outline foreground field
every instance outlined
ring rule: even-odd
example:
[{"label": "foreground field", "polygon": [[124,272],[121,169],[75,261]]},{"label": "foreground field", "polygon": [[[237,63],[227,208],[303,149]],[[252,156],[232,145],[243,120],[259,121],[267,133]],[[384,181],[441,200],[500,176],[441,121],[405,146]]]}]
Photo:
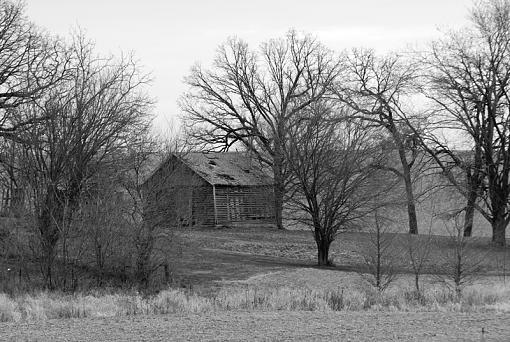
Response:
[{"label": "foreground field", "polygon": [[[380,313],[368,312],[335,313],[303,312],[233,312],[196,315],[143,316],[105,319],[77,319],[18,324],[0,324],[0,335],[4,341],[44,342],[49,341],[233,341],[425,341],[507,341],[510,335],[510,315],[487,313],[439,313],[435,312],[413,313],[391,312]],[[482,340],[482,327],[485,333]]]},{"label": "foreground field", "polygon": [[322,269],[315,267],[315,245],[309,231],[277,231],[272,227],[255,227],[191,230],[180,231],[176,236],[181,247],[176,253],[173,271],[174,285],[183,288],[166,290],[149,296],[132,291],[90,290],[74,294],[45,293],[0,295],[0,337],[1,341],[124,341],[193,340],[328,341],[342,340],[363,341],[508,341],[510,337],[510,285],[507,278],[507,264],[508,248],[493,248],[486,237],[472,239],[471,247],[481,259],[479,272],[464,289],[462,298],[458,297],[437,272],[444,259],[440,256],[451,249],[451,241],[442,236],[433,236],[426,274],[422,278],[422,296],[416,298],[405,252],[410,239],[419,244],[426,237],[395,234],[392,247],[400,251],[398,279],[383,293],[379,293],[367,283],[360,252],[366,248],[370,235],[358,232],[342,233],[332,247],[335,266]]}]

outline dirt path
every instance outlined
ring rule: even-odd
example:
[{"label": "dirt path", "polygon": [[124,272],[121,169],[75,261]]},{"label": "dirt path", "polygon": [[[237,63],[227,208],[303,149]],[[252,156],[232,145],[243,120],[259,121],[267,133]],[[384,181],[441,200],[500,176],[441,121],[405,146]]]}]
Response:
[{"label": "dirt path", "polygon": [[220,286],[219,281],[243,280],[255,275],[261,274],[293,268],[308,267],[315,266],[312,262],[272,256],[260,255],[218,249],[206,248],[198,248],[183,257],[175,268],[178,274],[182,274],[184,283],[191,284],[196,292],[203,295],[216,291]]},{"label": "dirt path", "polygon": [[[0,323],[0,340],[5,341],[43,342],[48,341],[241,341],[245,340],[258,341],[420,341],[510,341],[510,316],[488,312],[475,314],[430,312],[424,313],[409,313],[337,312],[332,313],[310,312],[225,312],[200,315],[169,315],[125,318],[57,320],[26,324]],[[481,333],[483,327],[486,332],[484,340]]]}]

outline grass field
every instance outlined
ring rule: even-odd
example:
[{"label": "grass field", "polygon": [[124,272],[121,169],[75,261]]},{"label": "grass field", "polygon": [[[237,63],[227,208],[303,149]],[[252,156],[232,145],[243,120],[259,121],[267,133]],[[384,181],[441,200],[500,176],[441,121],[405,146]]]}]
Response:
[{"label": "grass field", "polygon": [[[278,231],[271,227],[253,227],[195,230],[189,230],[180,233],[184,245],[179,263],[175,265],[177,274],[181,275],[184,281],[189,283],[198,290],[214,288],[214,285],[226,280],[246,279],[250,276],[286,269],[290,270],[306,267],[316,267],[316,246],[311,232],[306,230],[292,231]],[[436,235],[432,236],[411,236],[407,234],[395,234],[392,241],[393,249],[400,252],[401,257],[397,257],[395,261],[404,279],[411,271],[407,256],[408,244],[418,245],[430,238],[430,251],[424,273],[436,274],[445,261],[444,252],[452,249],[452,242],[449,237]],[[329,270],[340,272],[345,271],[354,273],[364,267],[362,252],[369,248],[370,238],[369,234],[361,232],[342,232],[332,244],[330,253],[335,265]],[[510,260],[510,249],[490,246],[490,237],[475,237],[470,239],[471,252],[479,258],[481,279],[487,276],[494,280],[506,281]]]},{"label": "grass field", "polygon": [[448,237],[433,235],[426,273],[423,277],[423,297],[419,300],[413,297],[413,280],[405,253],[409,241],[419,245],[426,236],[392,235],[392,247],[403,254],[397,260],[399,277],[383,294],[376,292],[358,271],[364,268],[360,252],[366,249],[371,235],[360,232],[342,232],[332,246],[333,267],[315,268],[316,248],[310,231],[278,231],[270,226],[251,226],[235,228],[184,230],[178,233],[180,249],[173,267],[175,283],[185,288],[168,290],[149,297],[133,292],[118,293],[92,292],[70,295],[54,293],[39,293],[13,297],[0,295],[0,329],[0,339],[16,341],[98,340],[140,340],[363,340],[480,340],[482,327],[488,340],[505,340],[510,334],[510,286],[506,268],[508,248],[494,248],[487,237],[472,238],[472,249],[482,258],[480,272],[466,287],[461,299],[435,274],[444,259],[439,256],[452,247]]}]

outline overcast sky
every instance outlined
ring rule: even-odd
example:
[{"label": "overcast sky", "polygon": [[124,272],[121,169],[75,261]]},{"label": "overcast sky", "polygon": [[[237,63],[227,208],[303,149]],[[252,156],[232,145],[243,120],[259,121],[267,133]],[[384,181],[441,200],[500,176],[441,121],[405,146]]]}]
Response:
[{"label": "overcast sky", "polygon": [[157,123],[161,128],[178,115],[177,99],[185,89],[182,80],[195,62],[210,64],[218,45],[225,41],[227,37],[235,35],[247,41],[255,49],[262,41],[281,36],[291,28],[314,34],[329,48],[340,51],[352,47],[371,47],[382,52],[401,49],[410,44],[424,42],[438,35],[438,29],[458,28],[467,23],[468,11],[472,4],[472,0],[307,0],[266,0],[260,1],[222,0],[26,0],[27,14],[32,21],[52,33],[64,36],[78,26],[85,31],[89,39],[95,40],[99,53],[118,53],[122,51],[133,51],[146,70],[152,73],[154,81],[151,92],[158,102],[156,109]]}]

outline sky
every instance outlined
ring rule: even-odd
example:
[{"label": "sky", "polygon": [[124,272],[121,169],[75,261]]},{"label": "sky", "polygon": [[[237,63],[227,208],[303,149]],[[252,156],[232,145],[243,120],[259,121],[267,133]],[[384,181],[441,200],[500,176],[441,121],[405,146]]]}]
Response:
[{"label": "sky", "polygon": [[183,80],[195,63],[206,65],[212,63],[217,47],[229,37],[236,36],[248,42],[253,49],[257,49],[261,42],[282,36],[291,28],[314,35],[329,48],[338,51],[355,47],[372,48],[382,53],[403,49],[410,44],[416,46],[439,36],[441,31],[459,28],[467,24],[469,11],[473,2],[469,0],[259,0],[89,0],[25,0],[27,16],[30,20],[50,33],[66,37],[78,27],[85,32],[87,37],[95,42],[98,54],[119,54],[123,52],[133,52],[145,71],[150,73],[153,79],[150,92],[157,102],[154,109],[156,117],[155,125],[157,130],[165,131],[178,124],[179,109],[176,101],[186,89]]}]

